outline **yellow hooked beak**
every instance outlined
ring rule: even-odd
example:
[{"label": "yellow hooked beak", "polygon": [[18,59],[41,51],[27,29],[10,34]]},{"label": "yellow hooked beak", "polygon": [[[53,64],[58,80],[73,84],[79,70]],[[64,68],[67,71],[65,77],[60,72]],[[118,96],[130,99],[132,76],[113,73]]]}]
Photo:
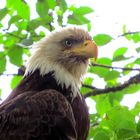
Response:
[{"label": "yellow hooked beak", "polygon": [[86,56],[84,57],[90,58],[94,58],[96,62],[96,60],[98,55],[98,49],[96,45],[93,41],[89,40],[88,40],[84,41],[85,42],[81,45],[76,47],[71,48],[71,52],[76,54],[77,55]]}]

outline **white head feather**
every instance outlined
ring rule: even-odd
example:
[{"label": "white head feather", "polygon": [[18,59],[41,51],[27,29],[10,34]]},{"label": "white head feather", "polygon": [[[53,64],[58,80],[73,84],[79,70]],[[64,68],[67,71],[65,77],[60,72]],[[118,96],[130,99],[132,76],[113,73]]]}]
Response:
[{"label": "white head feather", "polygon": [[[79,94],[79,90],[81,83],[82,76],[85,74],[88,66],[88,63],[81,63],[73,62],[73,60],[71,60],[63,65],[64,64],[58,62],[63,58],[65,59],[65,55],[62,53],[63,47],[62,45],[61,47],[60,41],[67,37],[71,36],[87,39],[85,38],[90,38],[89,34],[85,30],[77,28],[65,28],[61,30],[56,32],[52,32],[49,36],[45,38],[38,43],[37,44],[35,48],[35,51],[29,60],[27,64],[26,69],[25,75],[29,75],[27,74],[32,73],[36,70],[39,69],[42,76],[52,71],[54,71],[54,77],[58,83],[59,84],[63,87],[65,83],[65,85],[67,89],[70,85],[72,89],[72,91],[75,95],[75,97],[78,92]],[[64,65],[70,65],[68,67]],[[69,64],[74,64],[72,65]]]}]

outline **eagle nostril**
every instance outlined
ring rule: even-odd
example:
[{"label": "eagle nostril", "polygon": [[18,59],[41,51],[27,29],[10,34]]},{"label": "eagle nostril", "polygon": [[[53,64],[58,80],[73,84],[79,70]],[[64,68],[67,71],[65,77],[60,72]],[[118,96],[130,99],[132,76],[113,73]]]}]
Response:
[{"label": "eagle nostril", "polygon": [[87,41],[84,45],[85,46],[89,45],[88,44]]}]

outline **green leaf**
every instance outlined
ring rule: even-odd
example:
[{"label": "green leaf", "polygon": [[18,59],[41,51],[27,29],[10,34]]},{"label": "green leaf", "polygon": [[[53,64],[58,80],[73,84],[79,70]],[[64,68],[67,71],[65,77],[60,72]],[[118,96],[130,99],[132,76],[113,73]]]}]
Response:
[{"label": "green leaf", "polygon": [[140,102],[137,102],[134,107],[131,111],[131,113],[135,116],[139,115],[140,111]]},{"label": "green leaf", "polygon": [[84,84],[91,85],[93,81],[93,78],[90,77],[86,77],[83,82]]},{"label": "green leaf", "polygon": [[112,64],[112,63],[111,59],[106,57],[102,57],[102,58],[97,59],[97,63],[100,64],[111,66]]},{"label": "green leaf", "polygon": [[136,48],[137,53],[139,53],[140,51],[140,47]]},{"label": "green leaf", "polygon": [[14,76],[11,81],[11,89],[14,89],[19,83],[22,79],[24,77],[20,76]]},{"label": "green leaf", "polygon": [[119,106],[120,105],[120,101],[123,99],[124,95],[123,91],[118,91],[117,93],[116,91],[114,95],[114,92],[110,93],[109,96],[109,101],[112,107],[113,106]]},{"label": "green leaf", "polygon": [[124,47],[120,47],[122,48],[119,48],[114,52],[113,57],[113,61],[118,61],[123,60],[127,57],[124,57],[124,54],[127,52],[128,48]]},{"label": "green leaf", "polygon": [[28,23],[28,27],[30,30],[34,30],[40,26],[42,26],[46,27],[46,24],[52,22],[53,18],[52,20],[52,16],[51,18],[50,16],[46,15],[46,19],[38,18],[34,19],[29,22]]},{"label": "green leaf", "polygon": [[24,45],[25,46],[29,46],[33,44],[33,40],[30,38],[26,38],[28,39],[23,39],[20,43]]},{"label": "green leaf", "polygon": [[6,67],[6,55],[5,57],[4,52],[0,52],[0,73],[3,73],[5,71]]},{"label": "green leaf", "polygon": [[107,120],[105,121],[109,121],[108,122],[114,131],[116,131],[123,128],[132,129],[130,130],[136,131],[135,116],[131,113],[132,112],[128,110],[128,108],[119,106],[117,107],[112,108],[109,112],[108,110],[106,118]]},{"label": "green leaf", "polygon": [[90,128],[87,140],[92,140],[90,139],[94,137],[94,129],[95,128],[91,127]]},{"label": "green leaf", "polygon": [[139,135],[140,133],[140,119],[137,124],[137,131]]},{"label": "green leaf", "polygon": [[134,35],[133,33],[132,40],[135,42],[133,43],[138,43],[140,40],[140,33],[135,33]]},{"label": "green leaf", "polygon": [[[27,20],[21,20],[19,21],[18,21],[14,24],[18,27],[19,31],[23,30],[27,30],[28,23]],[[20,31],[20,33],[21,33],[21,32]]]},{"label": "green leaf", "polygon": [[6,8],[2,8],[4,9],[0,9],[0,21],[5,17],[8,12],[8,9]]},{"label": "green leaf", "polygon": [[90,22],[88,19],[83,16],[73,14],[73,15],[68,16],[68,23],[71,24],[81,25],[86,24]]},{"label": "green leaf", "polygon": [[10,61],[11,63],[17,65],[17,66],[21,66],[23,62],[22,58],[23,50],[23,49],[17,46],[14,46],[16,47],[12,47],[14,48],[8,52],[8,57],[9,55]]},{"label": "green leaf", "polygon": [[7,0],[7,6],[8,8],[12,8],[17,11],[18,15],[22,18],[28,20],[30,19],[30,9],[26,2],[25,2],[21,0],[15,0],[13,3],[13,0]]},{"label": "green leaf", "polygon": [[[89,77],[87,77],[85,78],[83,83],[87,85],[91,85],[93,81],[93,78]],[[93,90],[85,87],[81,87],[81,89],[80,90],[82,94],[84,94],[91,91]]]},{"label": "green leaf", "polygon": [[100,77],[103,78],[108,74],[109,70],[109,69],[98,67],[90,67],[89,72],[96,74]]},{"label": "green leaf", "polygon": [[44,24],[44,22],[41,18],[38,18],[34,19],[30,21],[29,20],[28,27],[30,30],[33,30],[39,27],[42,23],[43,22]]},{"label": "green leaf", "polygon": [[[131,133],[130,131],[134,132],[135,135],[136,133],[136,129],[135,116],[131,113],[132,112],[128,110],[128,108],[120,106],[115,106],[117,107],[114,107],[107,112],[105,117],[104,118],[100,123],[100,126],[107,129],[108,131],[108,129],[119,133],[116,134],[120,137],[121,137],[120,130],[127,129],[129,134],[129,132]],[[133,135],[133,134],[134,133],[130,134]]]},{"label": "green leaf", "polygon": [[[117,136],[119,140],[128,140],[126,139],[130,138],[134,137],[136,135],[136,131],[130,129],[124,128],[120,129],[117,131]],[[133,139],[131,139],[131,140],[132,140]]]},{"label": "green leaf", "polygon": [[116,79],[120,76],[120,73],[118,71],[112,70],[110,71],[109,71],[105,78],[106,81],[108,81]]},{"label": "green leaf", "polygon": [[45,37],[45,32],[41,31],[40,30],[39,34],[41,37]]},{"label": "green leaf", "polygon": [[119,56],[124,55],[128,49],[129,48],[123,47],[122,47],[118,49],[114,52],[113,57],[114,58],[118,57]]},{"label": "green leaf", "polygon": [[104,95],[100,96],[95,98],[96,104],[96,109],[98,113],[102,118],[104,114],[111,109],[111,104],[110,104],[108,96]]},{"label": "green leaf", "polygon": [[[134,64],[135,63],[130,63],[124,66],[126,67],[123,68],[133,68]],[[132,71],[128,71],[124,70],[123,73],[124,74],[126,75],[127,74],[131,72]]]},{"label": "green leaf", "polygon": [[[131,34],[129,34],[125,35],[125,37],[126,39],[131,40],[132,38]],[[128,32],[126,28],[126,25],[124,25],[123,28],[123,32],[124,34]]]},{"label": "green leaf", "polygon": [[94,11],[93,10],[93,9],[87,6],[82,6],[78,8],[77,8],[73,6],[72,6],[68,9],[71,11],[75,14],[78,15],[83,15],[88,14]]},{"label": "green leaf", "polygon": [[56,6],[56,0],[47,0],[48,2],[49,7],[50,9],[54,9]]},{"label": "green leaf", "polygon": [[55,1],[57,2],[57,6],[59,6],[63,13],[67,10],[68,6],[67,8],[67,4],[65,0],[60,0],[62,1]]},{"label": "green leaf", "polygon": [[98,131],[100,132],[97,132],[94,138],[94,140],[110,140],[109,136],[103,131]]},{"label": "green leaf", "polygon": [[92,89],[84,87],[82,87],[81,86],[80,91],[82,94],[83,95],[87,93],[92,91]]},{"label": "green leaf", "polygon": [[0,22],[0,28],[3,27],[3,26]]},{"label": "green leaf", "polygon": [[29,58],[31,55],[31,53],[29,49],[23,48],[23,53],[26,54]]},{"label": "green leaf", "polygon": [[113,38],[111,36],[104,34],[99,34],[95,36],[94,35],[93,39],[96,43],[98,46],[102,46],[110,42]]},{"label": "green leaf", "polygon": [[126,60],[130,59],[131,57],[119,56],[113,59],[114,62]]},{"label": "green leaf", "polygon": [[124,32],[122,33],[126,33],[126,25],[123,25],[122,31]]},{"label": "green leaf", "polygon": [[[91,66],[88,71],[92,73],[98,74],[99,76],[104,78],[108,73],[109,71],[109,69],[101,67]],[[97,59],[97,64],[109,65],[110,67],[111,63],[111,60],[108,58],[105,57]]]},{"label": "green leaf", "polygon": [[10,24],[12,24],[19,21],[21,18],[20,16],[16,15],[17,16],[12,16],[8,23],[9,27],[12,25]]},{"label": "green leaf", "polygon": [[140,65],[140,58],[137,58],[134,63]]},{"label": "green leaf", "polygon": [[86,14],[93,12],[93,10],[89,7],[84,6],[82,7],[77,8],[73,6],[72,5],[69,9],[71,12],[72,10],[72,15],[69,15],[68,18],[68,23],[71,24],[81,25],[85,24],[89,24],[90,22],[90,20],[83,16]]},{"label": "green leaf", "polygon": [[45,19],[48,14],[49,7],[48,2],[48,0],[38,0],[36,4],[36,10],[40,17]]},{"label": "green leaf", "polygon": [[91,23],[87,23],[87,28],[89,33],[91,30]]},{"label": "green leaf", "polygon": [[125,88],[124,90],[126,94],[132,94],[138,91],[139,91],[140,87],[140,84],[136,84],[134,85],[130,85],[130,86]]}]

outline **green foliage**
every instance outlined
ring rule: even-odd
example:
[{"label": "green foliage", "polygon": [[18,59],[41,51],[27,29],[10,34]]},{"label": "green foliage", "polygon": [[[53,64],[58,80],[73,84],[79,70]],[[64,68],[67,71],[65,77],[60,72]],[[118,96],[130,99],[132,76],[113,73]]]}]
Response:
[{"label": "green foliage", "polygon": [[94,139],[95,140],[110,140],[110,139],[107,134],[103,131],[100,131],[96,133]]},{"label": "green foliage", "polygon": [[[100,95],[90,97],[96,104],[96,112],[90,114],[90,119],[91,127],[89,133],[88,140],[92,139],[97,140],[136,140],[140,139],[140,120],[139,116],[140,110],[140,102],[136,103],[133,109],[128,109],[128,107],[122,106],[121,102],[125,94],[135,94],[140,88],[140,84],[134,85],[136,79],[128,86],[123,89],[115,90],[114,89],[122,84],[119,79],[123,77],[130,77],[131,71],[113,69],[112,67],[116,65],[125,61],[123,68],[133,68],[138,65],[140,65],[140,58],[132,55],[132,57],[127,57],[126,54],[130,49],[127,45],[122,47],[118,46],[111,46],[115,48],[112,52],[103,52],[106,53],[111,53],[111,57],[102,57],[98,58],[96,63],[100,65],[106,65],[110,67],[90,66],[88,70],[89,75],[83,80],[83,84],[90,86],[93,86],[92,89],[87,87],[82,87],[81,90],[82,94],[85,95],[90,92],[96,93],[96,91],[101,91],[101,92],[98,92]],[[35,9],[33,12],[32,5],[29,5],[28,1],[20,0],[6,0],[6,6],[2,9],[0,9],[0,30],[1,28],[0,37],[0,74],[7,73],[6,69],[9,63],[17,67],[16,73],[21,66],[25,64],[26,60],[30,55],[30,45],[32,45],[47,35],[48,32],[52,31],[56,28],[54,22],[55,22],[60,26],[68,26],[69,24],[76,25],[81,25],[86,27],[89,32],[93,27],[87,15],[90,14],[94,14],[93,8],[86,6],[82,6],[68,5],[65,0],[37,0],[37,3],[33,2]],[[133,48],[139,56],[140,52],[140,33],[138,32],[130,33],[125,24],[122,29],[122,36],[129,42],[130,41],[134,43]],[[97,46],[102,46],[101,49],[107,47],[108,43],[115,41],[112,36],[102,33],[100,33],[93,36],[93,40],[96,42]],[[23,76],[14,76],[11,81],[11,88],[13,89],[21,80]],[[105,82],[105,87],[100,86],[100,88],[95,87],[96,77]],[[3,24],[3,19],[7,19],[7,23]],[[64,16],[67,11],[69,13],[67,17]],[[0,88],[0,95],[4,94]],[[32,12],[38,15],[33,17]],[[110,92],[107,91],[108,88],[112,88]],[[8,15],[10,19],[6,18]],[[123,83],[127,83],[127,81]],[[102,92],[104,88],[104,92]]]},{"label": "green foliage", "polygon": [[[83,82],[85,83],[83,84],[90,85],[91,85],[93,81],[93,78],[89,77],[85,78]],[[80,90],[82,94],[84,94],[88,92],[92,91],[92,90],[85,87],[82,87]]]},{"label": "green foliage", "polygon": [[7,8],[4,8],[0,10],[0,20],[2,20],[6,15],[8,11]]},{"label": "green foliage", "polygon": [[[106,76],[110,70],[102,67],[103,68],[97,67],[90,67],[89,70],[89,72],[94,73],[101,77],[101,78],[105,78]],[[99,58],[97,61],[98,64],[106,64],[106,65],[110,66],[112,62],[111,63],[111,59],[107,58],[103,57],[105,58]]]},{"label": "green foliage", "polygon": [[15,47],[11,49],[8,53],[9,59],[10,57],[10,61],[13,65],[14,64],[18,66],[21,66],[23,61],[22,58],[23,52],[22,48],[21,48],[17,46],[15,46]]},{"label": "green foliage", "polygon": [[6,58],[4,54],[4,52],[0,52],[0,73],[3,73],[6,69]]},{"label": "green foliage", "polygon": [[[115,107],[114,107],[108,111],[107,110],[105,115],[100,122],[99,126],[96,127],[94,131],[93,135],[96,135],[93,137],[98,137],[98,139],[103,138],[102,135],[106,137],[106,139],[119,140],[130,139],[134,139],[135,137],[139,137],[138,132],[139,122],[137,125],[135,122],[135,115],[126,107],[117,106]],[[101,135],[101,136],[99,135],[100,133]]]},{"label": "green foliage", "polygon": [[90,13],[94,11],[89,7],[81,7],[77,8],[73,6],[72,6],[68,9],[72,12],[72,16],[71,14],[68,18],[68,23],[73,24],[80,25],[84,24],[88,24],[90,22],[89,19],[86,18],[85,15]]},{"label": "green foliage", "polygon": [[30,18],[30,8],[29,7],[24,1],[20,0],[15,0],[14,2],[11,0],[7,0],[7,8],[12,8],[11,12],[14,13],[12,12],[16,11],[18,15],[19,16],[23,19],[29,20]]},{"label": "green foliage", "polygon": [[140,51],[140,47],[136,48],[137,53],[139,53]]},{"label": "green foliage", "polygon": [[135,64],[136,64],[140,65],[140,58],[138,58],[135,60]]},{"label": "green foliage", "polygon": [[113,38],[111,36],[104,34],[99,34],[95,36],[94,35],[93,39],[96,43],[98,46],[102,46],[110,42]]},{"label": "green foliage", "polygon": [[93,9],[89,7],[85,6],[80,6],[82,7],[77,8],[73,6],[72,5],[69,9],[71,12],[72,10],[74,14],[75,13],[77,15],[83,15],[88,14],[94,11],[93,10]]},{"label": "green foliage", "polygon": [[38,2],[36,4],[36,10],[40,17],[44,19],[47,19],[48,15],[48,10],[50,9],[54,9],[56,5],[55,1],[53,0],[52,1],[46,0],[38,0]]},{"label": "green foliage", "polygon": [[124,57],[124,54],[127,52],[128,48],[124,47],[122,47],[118,49],[114,52],[113,57],[113,61],[118,61],[127,59],[128,58]]},{"label": "green foliage", "polygon": [[20,81],[21,81],[23,77],[21,76],[14,76],[11,81],[11,89],[14,89]]}]

